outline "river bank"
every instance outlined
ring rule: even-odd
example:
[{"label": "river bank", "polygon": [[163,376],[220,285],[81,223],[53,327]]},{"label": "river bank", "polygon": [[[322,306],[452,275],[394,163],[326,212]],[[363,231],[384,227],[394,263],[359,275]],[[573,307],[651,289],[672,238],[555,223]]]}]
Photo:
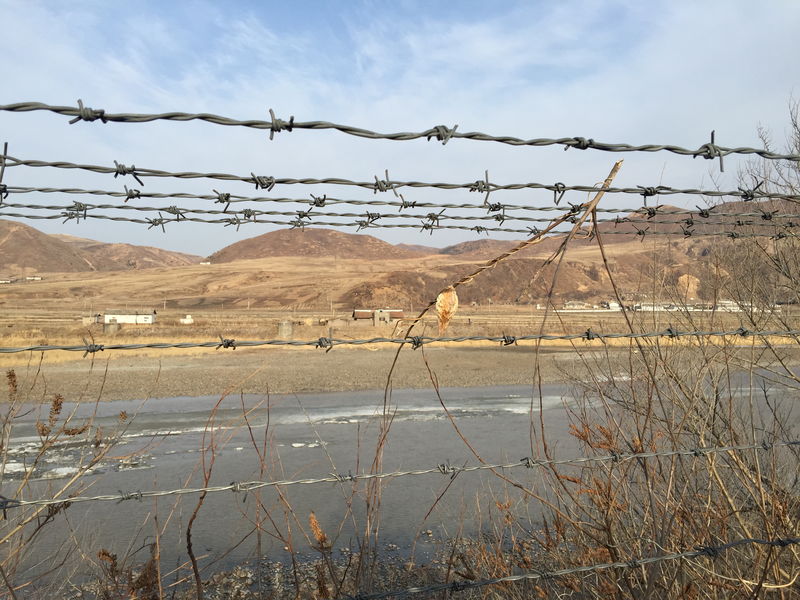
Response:
[{"label": "river bank", "polygon": [[[36,402],[57,393],[69,401],[105,401],[153,398],[213,396],[225,393],[248,394],[329,392],[384,389],[397,347],[337,348],[330,352],[308,348],[241,349],[213,351],[200,355],[169,355],[168,351],[157,357],[127,355],[122,351],[70,361],[48,361],[48,356],[32,355],[27,365],[12,366],[17,378],[17,394],[28,402]],[[472,346],[413,350],[409,347],[403,349],[392,377],[392,388],[430,388],[432,372],[441,387],[476,387],[496,385],[529,385],[534,381],[536,357],[532,346]],[[546,350],[538,355],[539,372],[544,383],[564,382],[581,359],[573,350],[566,348],[560,351]],[[0,401],[8,401],[11,391],[4,386]]]}]

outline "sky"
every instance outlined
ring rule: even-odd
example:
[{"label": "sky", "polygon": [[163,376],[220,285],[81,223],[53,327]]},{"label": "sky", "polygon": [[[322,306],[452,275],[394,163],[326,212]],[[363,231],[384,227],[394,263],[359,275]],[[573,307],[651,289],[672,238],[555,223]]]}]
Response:
[{"label": "sky", "polygon": [[[579,136],[607,142],[674,144],[694,149],[707,142],[712,129],[720,146],[761,146],[757,128],[766,128],[779,146],[788,132],[789,103],[800,96],[797,26],[800,21],[800,2],[789,0],[647,1],[409,2],[141,2],[125,4],[103,1],[45,2],[0,0],[0,51],[0,104],[30,101],[75,107],[80,97],[87,106],[109,112],[208,112],[235,118],[268,120],[270,107],[282,119],[331,121],[384,132],[422,131],[436,125],[459,125],[458,130],[531,138]],[[0,139],[13,157],[112,166],[115,162],[152,169],[317,178],[336,177],[369,182],[387,170],[393,179],[463,183],[483,178],[486,170],[494,183],[533,182],[590,185],[603,181],[616,159],[626,159],[614,185],[736,189],[743,160],[728,156],[723,174],[717,162],[663,153],[612,154],[593,150],[523,147],[458,139],[448,142],[367,140],[332,131],[283,131],[270,140],[267,131],[197,122],[136,124],[85,122],[69,125],[67,117],[42,112],[17,114],[0,111]],[[268,193],[243,182],[146,179],[142,188],[130,178],[48,168],[8,167],[2,182],[9,186],[77,188],[122,191],[124,184],[150,192],[225,193],[293,197],[307,201],[311,194],[365,200],[378,198],[372,191],[332,186],[282,185]],[[169,223],[165,229],[101,220],[73,221],[16,219],[49,233],[63,233],[105,241],[151,245],[205,256],[233,242],[273,230],[276,226],[249,224],[237,228],[211,224]],[[442,246],[480,237],[473,231],[371,228],[366,232],[391,242]],[[5,202],[66,206],[73,202],[121,204],[121,198],[54,194],[12,194]],[[468,191],[404,190],[406,201],[481,203],[482,198]],[[495,192],[491,201],[540,206],[553,203],[551,191]],[[209,199],[130,200],[142,206],[220,209]],[[601,204],[615,208],[640,206],[639,196],[607,195]],[[688,208],[702,202],[703,198],[670,196],[664,201]],[[261,203],[250,208],[295,211],[307,205]],[[567,194],[566,201],[583,202],[587,194]],[[127,210],[123,216],[156,216]],[[497,234],[498,238],[520,238],[519,234]],[[54,214],[27,209],[24,214]]]}]

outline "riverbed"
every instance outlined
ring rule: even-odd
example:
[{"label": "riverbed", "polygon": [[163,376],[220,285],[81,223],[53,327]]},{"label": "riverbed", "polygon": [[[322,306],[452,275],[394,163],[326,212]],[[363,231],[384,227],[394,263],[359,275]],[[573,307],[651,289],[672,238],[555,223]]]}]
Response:
[{"label": "riverbed", "polygon": [[[219,486],[256,481],[301,481],[252,491],[222,491],[207,494],[191,531],[195,553],[214,571],[228,568],[258,556],[286,562],[290,550],[300,557],[315,555],[308,520],[313,511],[334,552],[343,555],[358,549],[364,538],[368,512],[373,535],[379,519],[379,550],[428,558],[439,542],[455,535],[472,535],[482,525],[475,515],[478,507],[504,497],[513,486],[499,477],[499,473],[531,489],[537,489],[537,470],[525,468],[521,460],[538,452],[538,442],[531,437],[531,422],[543,415],[552,450],[562,457],[576,455],[577,447],[567,432],[567,412],[572,403],[566,385],[547,385],[534,395],[532,386],[499,386],[419,390],[395,390],[387,400],[381,390],[312,394],[206,396],[75,404],[64,402],[56,427],[67,414],[73,427],[92,420],[92,431],[99,427],[103,440],[97,448],[88,433],[53,446],[37,461],[42,442],[35,425],[47,421],[50,405],[27,406],[15,422],[6,469],[4,494],[29,470],[34,480],[26,496],[53,497],[79,467],[110,443],[109,455],[58,497],[112,495],[111,501],[75,502],[42,531],[27,561],[37,571],[49,553],[69,552],[77,574],[97,568],[85,560],[104,549],[135,564],[143,556],[141,548],[158,537],[162,563],[176,566],[186,561],[186,524],[200,497],[198,493],[139,499],[138,492]],[[368,482],[350,479],[355,474],[417,471],[431,472],[382,478],[380,508],[371,513],[366,494]],[[382,423],[392,419],[379,464],[374,465]],[[518,507],[532,524],[538,518],[540,507],[535,503]],[[503,463],[509,468],[463,472],[464,467]],[[305,479],[335,477],[342,481],[304,484]],[[261,536],[253,532],[255,521],[261,521]]]}]

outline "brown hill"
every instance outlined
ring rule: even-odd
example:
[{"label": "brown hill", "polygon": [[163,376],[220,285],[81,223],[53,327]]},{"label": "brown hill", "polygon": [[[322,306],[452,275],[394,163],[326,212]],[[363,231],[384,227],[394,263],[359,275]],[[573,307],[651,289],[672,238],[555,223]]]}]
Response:
[{"label": "brown hill", "polygon": [[151,247],[119,243],[112,244],[95,242],[93,244],[81,246],[81,252],[97,271],[109,271],[127,269],[141,269],[182,266],[200,263],[202,258],[198,256]]},{"label": "brown hill", "polygon": [[490,259],[512,248],[520,242],[514,241],[487,239],[481,239],[479,240],[469,241],[445,247],[440,250],[441,254],[463,257]]},{"label": "brown hill", "polygon": [[62,234],[47,234],[51,237],[59,240],[80,247],[99,243],[95,240],[61,233]]},{"label": "brown hill", "polygon": [[[331,302],[337,311],[386,306],[405,308],[427,305],[445,286],[473,272],[484,259],[438,254],[424,256],[416,255],[412,258],[380,259],[286,256],[170,268],[105,272],[54,274],[29,285],[8,285],[0,292],[0,307],[59,306],[82,307],[86,298],[93,298],[96,306],[120,306],[131,301],[146,306],[160,306],[188,312],[205,307],[262,308],[270,310],[331,310]],[[620,236],[628,241],[606,245],[606,253],[622,295],[634,299],[651,291],[654,273],[666,288],[686,289],[687,274],[696,279],[693,294],[704,299],[710,296],[705,289],[721,274],[708,267],[708,248],[730,246],[730,241],[724,238],[675,239],[665,236],[653,236],[642,243],[634,236]],[[549,251],[538,255],[511,258],[480,274],[474,281],[459,288],[459,295],[464,304],[534,304],[543,302],[553,278],[554,264],[543,266]],[[554,298],[557,302],[569,300],[601,301],[614,297],[597,246],[572,246],[560,267]]]},{"label": "brown hill", "polygon": [[69,272],[110,271],[182,266],[199,263],[202,257],[150,247],[116,243],[110,244],[64,234],[45,234],[32,227],[12,221],[0,220],[0,272],[12,275],[24,270],[43,272]]},{"label": "brown hill", "polygon": [[0,272],[11,275],[24,270],[51,272],[76,272],[93,270],[90,264],[78,249],[65,242],[43,233],[34,228],[21,223],[5,220],[0,220]]},{"label": "brown hill", "polygon": [[[394,271],[372,280],[354,286],[339,297],[339,303],[355,306],[423,306],[435,297],[443,288],[474,270],[475,263],[439,265],[434,269],[422,269]],[[458,292],[462,304],[532,304],[545,301],[557,266],[553,263],[546,264],[543,258],[517,258],[503,262],[484,272],[474,281],[463,285]],[[613,298],[613,288],[596,252],[584,253],[571,259],[567,258],[560,266],[553,295],[555,301],[577,300],[598,301]],[[625,295],[639,293],[642,282],[654,269],[652,257],[631,244],[622,255],[611,259],[615,281]],[[666,284],[675,286],[688,269],[700,273],[700,265],[683,254],[675,253],[667,263],[658,267]]]},{"label": "brown hill", "polygon": [[282,229],[237,242],[226,247],[211,255],[208,259],[213,263],[230,262],[238,260],[265,258],[276,256],[307,256],[349,258],[368,260],[380,260],[419,257],[419,252],[397,247],[370,235],[349,234],[333,230],[317,228],[306,229]]},{"label": "brown hill", "polygon": [[395,244],[395,247],[400,249],[407,250],[420,253],[426,255],[438,254],[441,253],[442,248],[423,245],[413,244],[409,244],[401,243],[399,244]]}]

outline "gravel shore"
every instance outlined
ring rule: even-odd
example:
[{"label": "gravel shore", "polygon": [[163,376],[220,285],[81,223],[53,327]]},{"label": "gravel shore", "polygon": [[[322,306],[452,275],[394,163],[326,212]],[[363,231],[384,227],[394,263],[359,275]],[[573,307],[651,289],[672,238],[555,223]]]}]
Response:
[{"label": "gravel shore", "polygon": [[[194,356],[162,354],[158,357],[132,356],[119,352],[108,357],[98,355],[93,363],[90,359],[48,363],[46,357],[40,366],[33,359],[30,365],[13,367],[18,380],[18,396],[34,402],[57,393],[69,401],[99,399],[104,401],[152,398],[212,396],[227,392],[237,394],[294,393],[383,389],[397,348],[337,348],[327,353],[321,350],[284,348],[227,350]],[[425,364],[425,358],[441,387],[471,387],[497,385],[525,385],[533,382],[535,357],[532,347],[501,347],[431,348],[413,351],[410,347],[402,350],[392,381],[394,389],[431,387],[431,377]],[[564,369],[569,370],[577,358],[572,351],[540,353],[540,371],[544,382],[559,382],[565,379]],[[10,391],[4,388],[0,400],[7,401]]]}]

